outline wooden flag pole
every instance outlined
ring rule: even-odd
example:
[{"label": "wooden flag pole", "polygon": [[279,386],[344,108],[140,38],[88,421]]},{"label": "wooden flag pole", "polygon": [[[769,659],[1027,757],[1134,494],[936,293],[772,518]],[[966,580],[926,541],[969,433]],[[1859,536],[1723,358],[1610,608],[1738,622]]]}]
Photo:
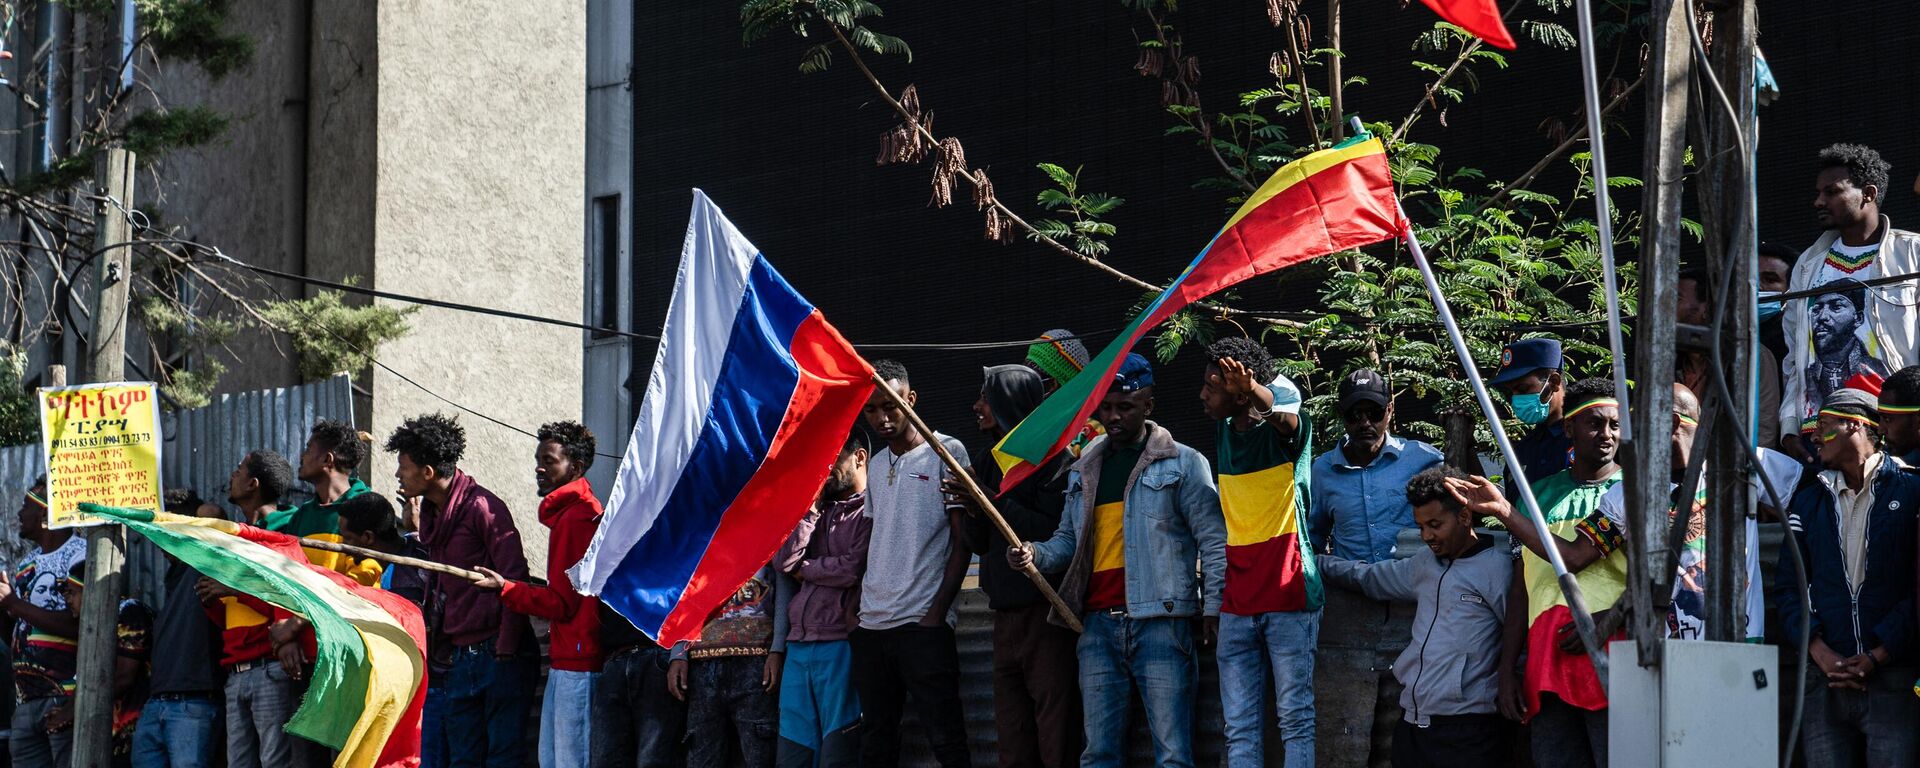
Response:
[{"label": "wooden flag pole", "polygon": [[300,538],[301,547],[352,555],[357,557],[373,559],[393,564],[412,567],[475,581],[485,578],[484,574],[474,571],[447,565],[433,561],[387,553],[339,543],[308,538]]},{"label": "wooden flag pole", "polygon": [[[876,374],[873,378],[876,387],[904,412],[913,428],[921,434],[942,460],[951,475],[959,480],[973,500],[993,523],[1010,547],[1019,548],[1025,545],[975,481],[970,471],[956,460],[939,440],[935,433],[889,383]],[[1052,605],[1056,612],[1071,629],[1077,633],[1084,630],[1074,610],[1070,609],[1034,565],[1030,564],[1022,571]]]}]

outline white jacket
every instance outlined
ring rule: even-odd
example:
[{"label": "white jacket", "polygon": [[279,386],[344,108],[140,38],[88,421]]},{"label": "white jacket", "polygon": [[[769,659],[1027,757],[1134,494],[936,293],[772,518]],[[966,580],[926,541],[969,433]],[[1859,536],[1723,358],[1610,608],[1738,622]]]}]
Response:
[{"label": "white jacket", "polygon": [[[1912,281],[1869,288],[1866,309],[1877,339],[1881,360],[1891,372],[1920,362],[1916,347],[1920,340],[1920,313],[1914,306],[1920,293]],[[1781,320],[1789,354],[1781,362],[1783,376],[1780,397],[1778,429],[1781,437],[1798,434],[1805,414],[1806,370],[1813,358],[1807,317],[1808,299],[1802,298],[1785,301]],[[1881,244],[1876,260],[1880,277],[1920,272],[1920,234],[1893,228],[1884,214],[1880,218]],[[1789,286],[1790,293],[1809,289],[1832,244],[1839,240],[1839,230],[1829,230],[1801,255],[1793,271]]]}]

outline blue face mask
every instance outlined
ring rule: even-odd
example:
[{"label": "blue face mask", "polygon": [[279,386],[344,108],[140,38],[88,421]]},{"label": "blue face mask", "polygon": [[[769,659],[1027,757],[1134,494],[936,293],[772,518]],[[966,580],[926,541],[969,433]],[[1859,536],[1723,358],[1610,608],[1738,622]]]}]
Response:
[{"label": "blue face mask", "polygon": [[1545,421],[1549,414],[1548,404],[1543,400],[1541,392],[1529,394],[1515,394],[1510,397],[1510,405],[1516,418],[1528,425],[1537,425]]},{"label": "blue face mask", "polygon": [[1759,292],[1758,317],[1759,322],[1767,322],[1779,316],[1783,310],[1783,302],[1776,300],[1769,300],[1770,297],[1779,296],[1779,292]]}]

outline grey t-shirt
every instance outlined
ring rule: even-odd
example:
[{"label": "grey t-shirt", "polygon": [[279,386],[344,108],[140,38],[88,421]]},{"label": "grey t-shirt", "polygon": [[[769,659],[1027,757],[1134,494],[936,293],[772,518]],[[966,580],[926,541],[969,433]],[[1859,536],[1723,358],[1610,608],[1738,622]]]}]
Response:
[{"label": "grey t-shirt", "polygon": [[[932,608],[952,548],[946,500],[939,485],[947,474],[942,461],[930,444],[924,443],[902,456],[883,446],[868,464],[867,502],[864,514],[872,520],[867,567],[862,583],[858,624],[865,629],[889,629],[917,622]],[[964,467],[969,460],[964,446],[949,436],[937,435],[945,447]],[[947,621],[952,626],[958,618],[950,608]]]}]

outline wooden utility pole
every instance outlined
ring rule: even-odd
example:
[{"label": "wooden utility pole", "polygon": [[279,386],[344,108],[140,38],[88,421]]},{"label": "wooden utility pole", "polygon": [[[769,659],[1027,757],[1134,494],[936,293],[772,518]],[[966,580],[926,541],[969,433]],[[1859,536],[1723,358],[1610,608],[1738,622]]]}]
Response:
[{"label": "wooden utility pole", "polygon": [[1342,43],[1341,14],[1341,0],[1328,0],[1329,48],[1335,52],[1327,57],[1327,69],[1329,80],[1329,123],[1332,141],[1336,143],[1345,140],[1345,121],[1343,104]]},{"label": "wooden utility pole", "polygon": [[[76,768],[109,768],[112,758],[113,680],[117,646],[117,611],[124,588],[124,532],[120,525],[99,525],[85,528],[88,549],[86,569],[88,592],[93,596],[83,602],[78,647],[72,764]],[[96,201],[96,228],[92,255],[97,263],[93,309],[94,324],[88,339],[89,363],[87,379],[91,382],[112,382],[124,379],[125,340],[131,277],[130,221],[134,175],[134,154],[122,148],[109,148],[98,155],[96,195],[107,199]]]},{"label": "wooden utility pole", "polygon": [[1706,227],[1709,276],[1718,285],[1728,286],[1725,297],[1715,296],[1723,307],[1720,331],[1709,340],[1719,345],[1721,368],[1718,373],[1736,401],[1718,410],[1721,423],[1715,428],[1708,458],[1710,480],[1706,538],[1707,576],[1707,640],[1743,641],[1746,622],[1746,581],[1747,521],[1756,511],[1746,471],[1753,457],[1755,345],[1756,311],[1756,214],[1753,173],[1756,9],[1754,0],[1734,0],[1714,12],[1711,61],[1721,89],[1703,94],[1706,139],[1702,155],[1709,158],[1702,219]]},{"label": "wooden utility pole", "polygon": [[[1674,381],[1675,353],[1675,307],[1682,240],[1681,218],[1691,53],[1687,24],[1691,23],[1685,0],[1654,0],[1649,15],[1649,48],[1644,177],[1639,313],[1633,341],[1639,381],[1657,383]],[[1642,667],[1658,664],[1660,641],[1666,636],[1665,611],[1655,607],[1665,605],[1670,593],[1658,593],[1661,584],[1670,589],[1673,575],[1658,572],[1666,561],[1671,453],[1672,390],[1664,386],[1647,386],[1633,401],[1632,430],[1641,437],[1632,443],[1627,457],[1627,506],[1629,542],[1627,598],[1632,617],[1628,632],[1635,641]]]}]

